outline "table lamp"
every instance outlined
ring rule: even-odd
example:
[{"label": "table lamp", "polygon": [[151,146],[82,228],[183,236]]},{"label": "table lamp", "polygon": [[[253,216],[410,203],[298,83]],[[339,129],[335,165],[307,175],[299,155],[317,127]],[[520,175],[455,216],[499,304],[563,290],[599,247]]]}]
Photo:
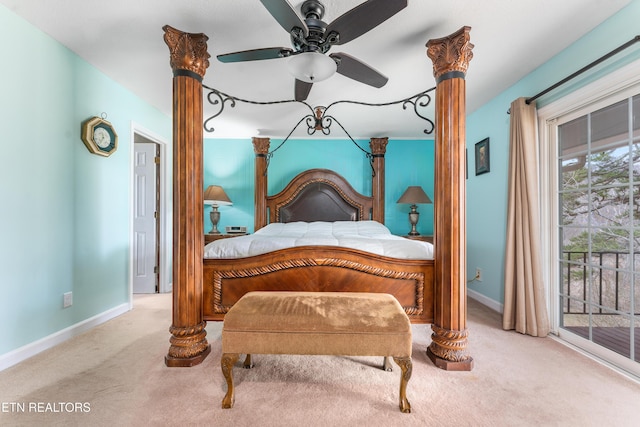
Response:
[{"label": "table lamp", "polygon": [[397,202],[397,203],[410,204],[409,221],[411,225],[411,230],[407,235],[413,236],[417,236],[420,234],[416,228],[419,217],[419,213],[417,210],[417,204],[429,204],[433,202],[431,200],[420,186],[409,186]]},{"label": "table lamp", "polygon": [[220,213],[218,210],[218,206],[223,205],[232,205],[231,201],[221,186],[215,185],[211,185],[205,190],[204,197],[204,204],[212,206],[210,214],[212,225],[212,229],[208,234],[221,234],[217,227],[220,217]]}]

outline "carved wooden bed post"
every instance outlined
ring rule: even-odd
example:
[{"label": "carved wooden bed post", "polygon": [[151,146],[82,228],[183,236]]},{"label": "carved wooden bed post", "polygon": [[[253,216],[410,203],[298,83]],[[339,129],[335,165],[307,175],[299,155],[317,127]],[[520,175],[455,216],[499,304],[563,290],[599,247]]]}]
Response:
[{"label": "carved wooden bed post", "polygon": [[385,192],[385,159],[386,147],[388,143],[388,138],[370,138],[370,146],[373,158],[373,167],[374,175],[372,178],[372,196],[374,200],[372,219],[383,224],[385,223]]},{"label": "carved wooden bed post", "polygon": [[427,55],[433,62],[434,75],[437,82],[435,111],[436,115],[435,156],[435,273],[435,313],[432,328],[432,342],[426,351],[434,365],[447,370],[467,371],[473,369],[473,360],[466,351],[468,333],[466,323],[466,206],[465,151],[466,147],[465,118],[465,75],[472,56],[473,45],[469,42],[470,27],[464,27],[447,37],[429,40],[427,44]]},{"label": "carved wooden bed post", "polygon": [[254,147],[255,159],[255,178],[254,199],[255,203],[254,212],[254,232],[267,225],[267,209],[266,202],[268,189],[267,182],[267,158],[271,139],[267,138],[252,137],[252,142]]},{"label": "carved wooden bed post", "polygon": [[210,352],[211,348],[206,338],[206,323],[203,319],[202,299],[203,249],[204,245],[203,214],[203,125],[193,125],[203,123],[203,108],[202,79],[209,65],[206,35],[184,33],[167,25],[162,28],[165,32],[164,39],[170,50],[170,62],[173,72],[173,142],[174,146],[173,175],[173,315],[169,350],[164,363],[169,367],[192,366],[201,363]]}]

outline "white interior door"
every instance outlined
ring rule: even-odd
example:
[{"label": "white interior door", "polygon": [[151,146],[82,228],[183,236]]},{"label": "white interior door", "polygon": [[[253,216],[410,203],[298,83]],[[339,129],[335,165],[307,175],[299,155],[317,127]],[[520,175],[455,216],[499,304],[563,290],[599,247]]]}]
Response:
[{"label": "white interior door", "polygon": [[133,278],[133,293],[157,293],[158,274],[157,261],[158,257],[157,244],[157,169],[155,161],[157,145],[153,143],[134,143],[134,201]]}]

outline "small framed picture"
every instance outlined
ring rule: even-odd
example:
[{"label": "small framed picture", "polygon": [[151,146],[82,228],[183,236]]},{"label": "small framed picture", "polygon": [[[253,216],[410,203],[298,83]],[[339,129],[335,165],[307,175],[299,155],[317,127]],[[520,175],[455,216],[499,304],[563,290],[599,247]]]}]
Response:
[{"label": "small framed picture", "polygon": [[481,141],[475,144],[475,174],[479,175],[490,172],[490,151],[489,138],[486,138]]}]

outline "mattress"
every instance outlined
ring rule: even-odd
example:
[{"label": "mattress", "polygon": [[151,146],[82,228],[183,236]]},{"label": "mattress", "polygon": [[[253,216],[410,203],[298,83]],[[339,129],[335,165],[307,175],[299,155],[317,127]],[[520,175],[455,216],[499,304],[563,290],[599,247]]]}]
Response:
[{"label": "mattress", "polygon": [[427,242],[407,239],[400,236],[393,235],[387,227],[377,221],[338,221],[336,222],[307,222],[273,223],[262,228],[253,234],[226,239],[219,239],[206,245],[204,252],[204,258],[220,258],[225,259],[249,257],[291,247],[306,246],[336,246],[360,250],[374,254],[400,259],[433,259],[433,245]]}]

